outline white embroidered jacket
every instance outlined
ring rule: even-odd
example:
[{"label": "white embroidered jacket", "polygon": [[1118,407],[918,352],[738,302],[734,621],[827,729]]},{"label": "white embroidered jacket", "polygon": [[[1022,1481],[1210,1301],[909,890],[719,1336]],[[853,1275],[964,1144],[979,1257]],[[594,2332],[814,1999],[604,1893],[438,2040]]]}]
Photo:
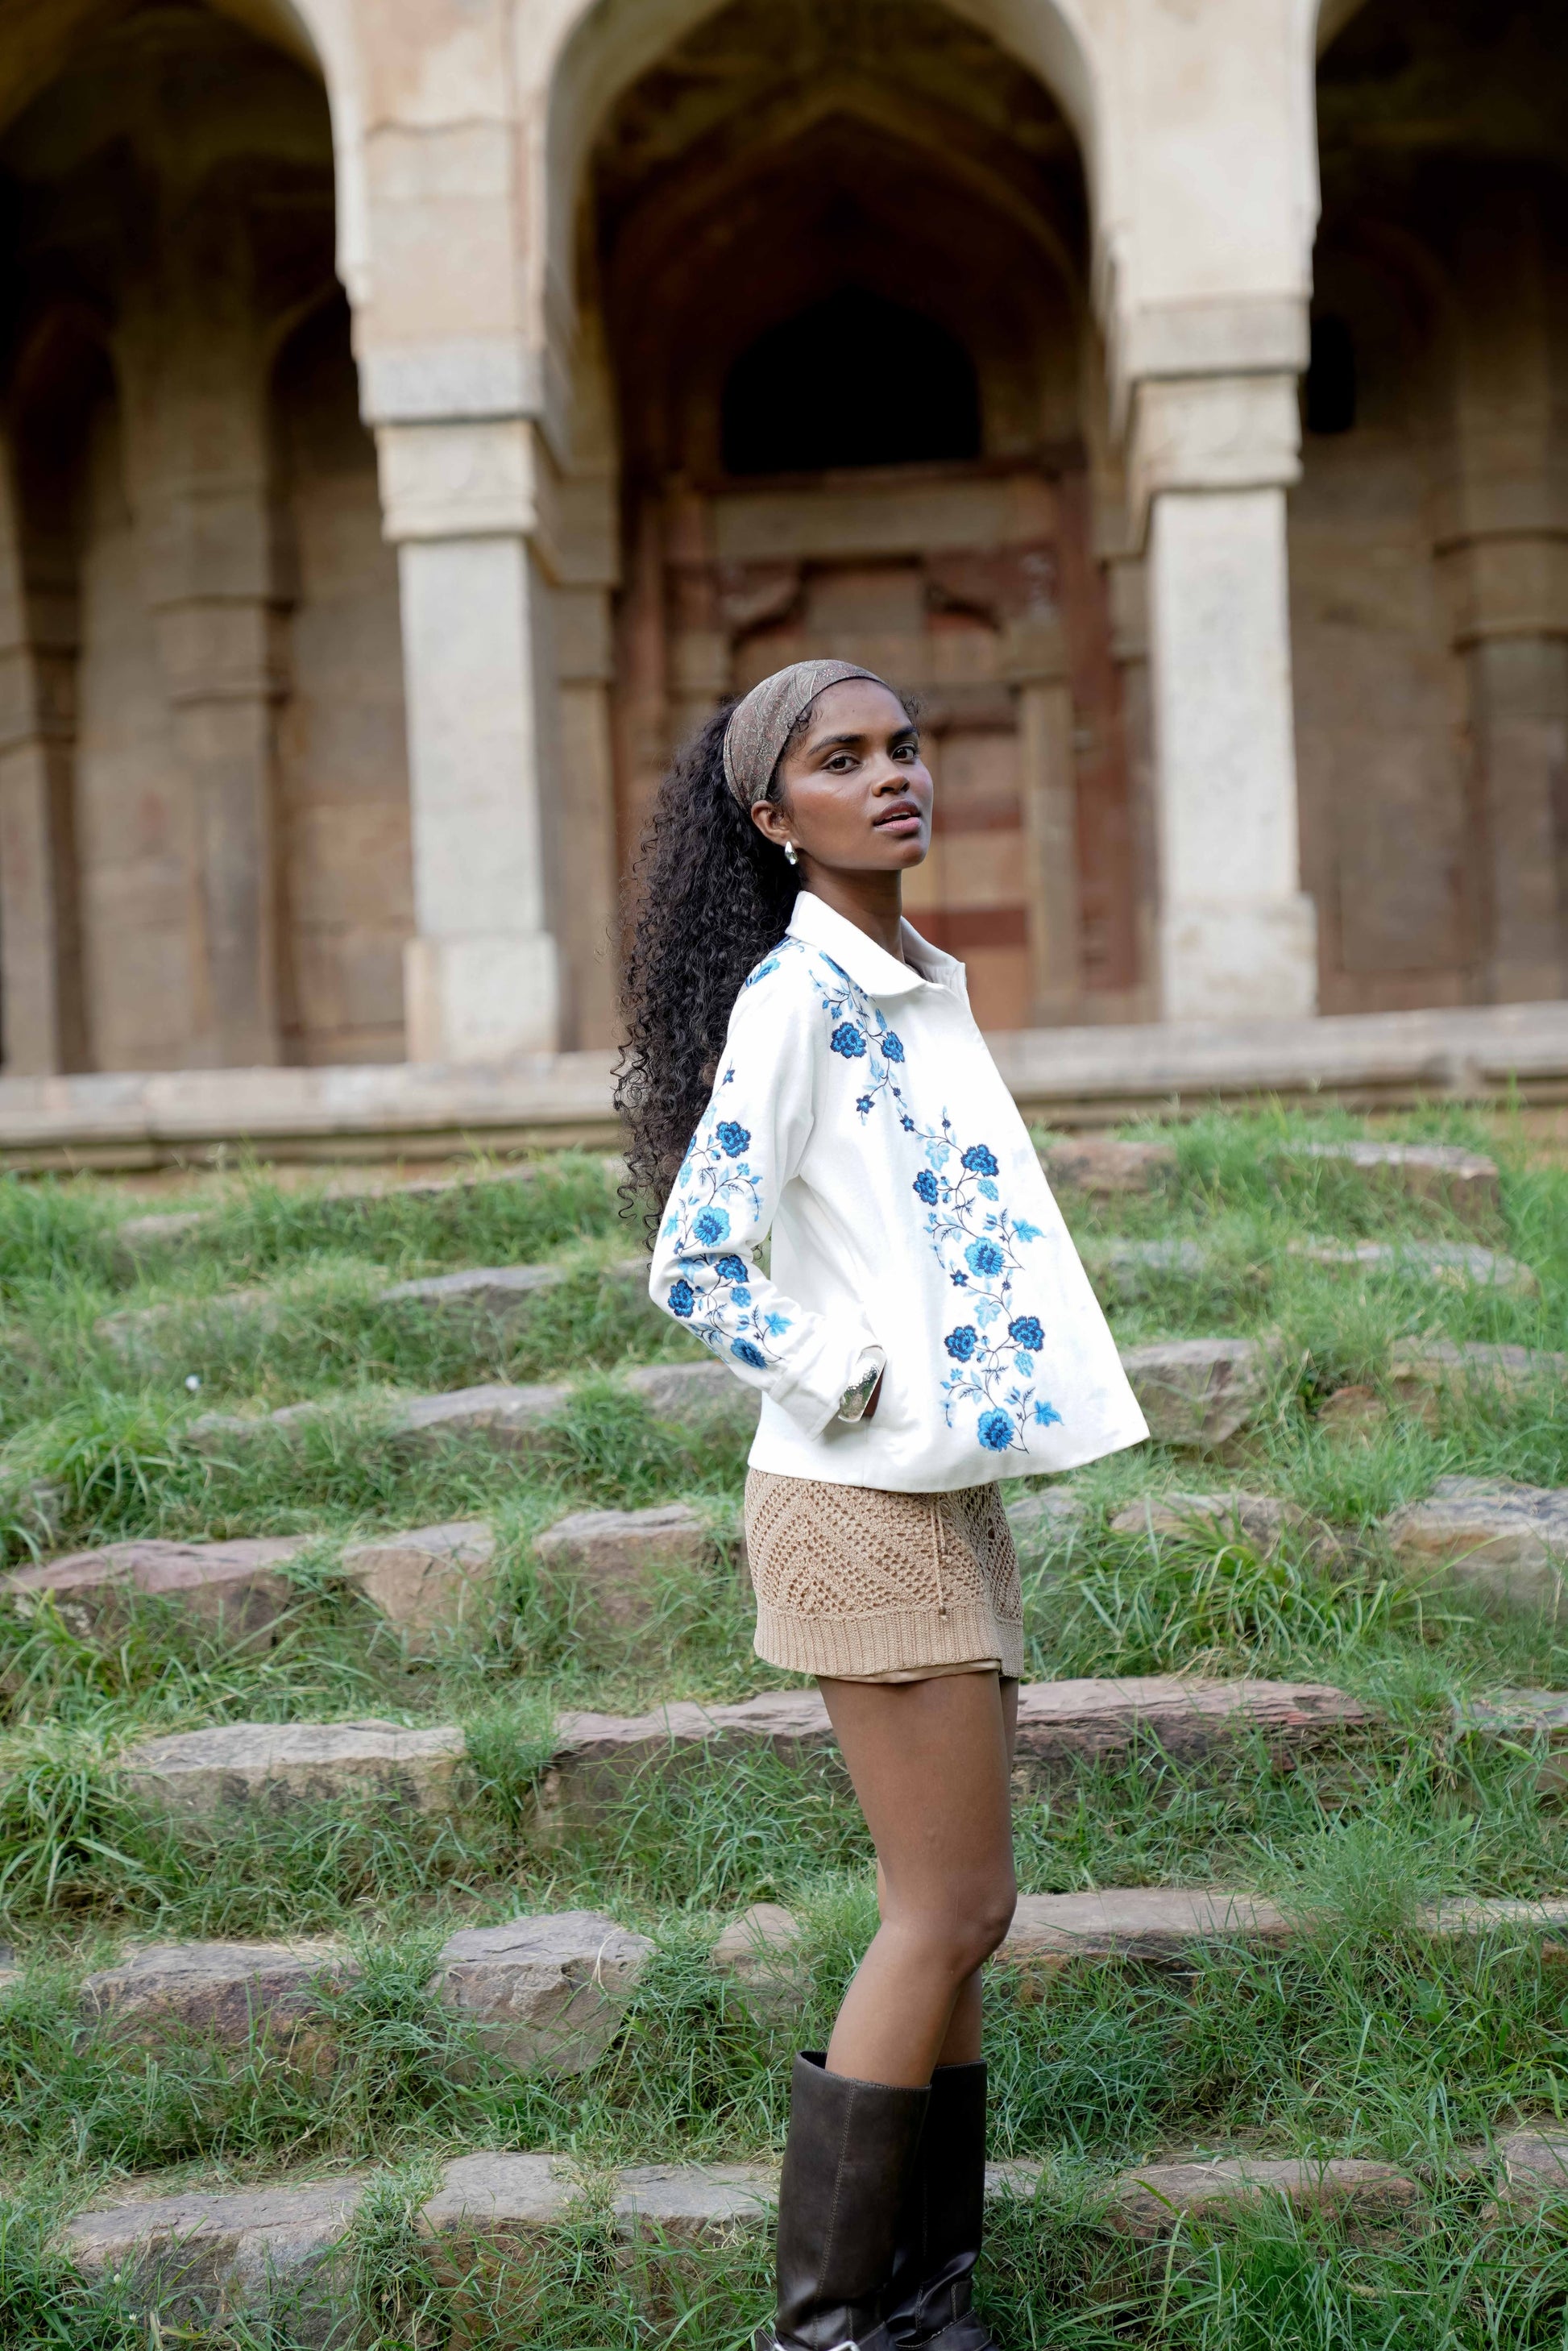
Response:
[{"label": "white embroidered jacket", "polygon": [[[953,1490],[1009,1476],[1064,1469],[1144,1439],[1148,1431],[1024,1124],[969,1012],[963,967],[904,926],[902,964],[810,893],[800,894],[788,936],[752,971],[734,1008],[715,1086],[664,1211],[651,1268],[650,1294],[763,1395],[751,1465],[784,1475],[906,1491]],[[874,1417],[851,1425],[837,1418],[841,1400],[877,1349],[887,1362]],[[770,1277],[760,1270],[758,1249],[771,1235]]]}]

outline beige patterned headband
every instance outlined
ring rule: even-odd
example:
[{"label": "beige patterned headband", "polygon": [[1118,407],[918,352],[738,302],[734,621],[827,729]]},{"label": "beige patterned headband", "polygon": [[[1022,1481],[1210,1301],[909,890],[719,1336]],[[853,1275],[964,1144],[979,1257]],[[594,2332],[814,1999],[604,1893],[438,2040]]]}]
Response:
[{"label": "beige patterned headband", "polygon": [[765,798],[771,777],[795,724],[815,698],[831,685],[857,677],[885,684],[870,670],[842,660],[821,659],[799,663],[771,674],[751,689],[732,713],[724,739],[724,768],[730,790],[744,810]]}]

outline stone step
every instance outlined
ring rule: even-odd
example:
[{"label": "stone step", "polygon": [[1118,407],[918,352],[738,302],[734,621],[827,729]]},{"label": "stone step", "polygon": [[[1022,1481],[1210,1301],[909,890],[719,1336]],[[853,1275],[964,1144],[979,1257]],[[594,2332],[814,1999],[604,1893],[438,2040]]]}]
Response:
[{"label": "stone step", "polygon": [[[1329,1686],[1174,1677],[1027,1684],[1019,1692],[1015,1785],[1030,1792],[1084,1762],[1118,1762],[1148,1743],[1177,1761],[1200,1761],[1249,1732],[1260,1733],[1277,1758],[1294,1757],[1369,1725],[1372,1718],[1357,1700]],[[624,1796],[643,1773],[763,1750],[795,1759],[833,1746],[826,1708],[817,1692],[771,1692],[736,1705],[707,1708],[686,1701],[628,1719],[587,1712],[562,1715],[557,1722],[557,1748],[538,1792],[538,1827],[544,1836],[560,1836]]]},{"label": "stone step", "polygon": [[[428,1200],[462,1195],[490,1185],[533,1182],[547,1164],[536,1160],[512,1165],[497,1165],[465,1175],[399,1183],[340,1175],[310,1196],[371,1208],[385,1202],[403,1199]],[[222,1208],[151,1212],[123,1219],[114,1230],[112,1251],[122,1272],[134,1276],[151,1265],[220,1229],[225,1217]],[[624,1160],[611,1155],[601,1162],[611,1182],[624,1180]]]},{"label": "stone step", "polygon": [[[305,1802],[368,1799],[413,1813],[453,1811],[462,1801],[463,1732],[453,1725],[409,1729],[383,1720],[331,1723],[237,1723],[139,1740],[119,1759],[126,1792],[145,1806],[207,1822],[238,1808],[277,1813]],[[1176,1761],[1202,1761],[1240,1736],[1258,1732],[1281,1762],[1365,1728],[1373,1719],[1358,1701],[1325,1685],[1152,1677],[1028,1685],[1019,1693],[1015,1782],[1030,1792],[1079,1763],[1121,1761],[1147,1743]],[[764,1751],[793,1761],[834,1745],[826,1709],[818,1692],[787,1689],[725,1707],[677,1702],[634,1719],[576,1711],[558,1718],[555,1748],[537,1796],[540,1832],[557,1835],[625,1795],[643,1772]]]},{"label": "stone step", "polygon": [[1568,1354],[1531,1349],[1518,1344],[1425,1341],[1400,1344],[1391,1351],[1387,1369],[1388,1384],[1398,1403],[1434,1429],[1439,1426],[1443,1403],[1479,1402],[1507,1408],[1568,1381]]},{"label": "stone step", "polygon": [[1296,1240],[1288,1244],[1288,1252],[1321,1267],[1366,1273],[1414,1275],[1446,1286],[1490,1288],[1511,1295],[1532,1298],[1540,1295],[1540,1281],[1532,1269],[1519,1259],[1479,1245],[1414,1241],[1381,1242],[1367,1240],[1353,1243]]},{"label": "stone step", "polygon": [[[648,1259],[641,1255],[598,1267],[540,1263],[471,1268],[402,1281],[371,1294],[370,1304],[387,1312],[413,1310],[475,1338],[516,1336],[538,1301],[596,1271],[601,1283],[662,1322],[662,1314],[647,1293]],[[298,1283],[287,1280],[271,1287],[254,1286],[123,1309],[99,1319],[97,1335],[131,1361],[158,1353],[173,1342],[198,1348],[204,1338],[227,1343],[242,1325],[253,1340],[275,1332]]]},{"label": "stone step", "polygon": [[[498,1450],[526,1455],[539,1447],[547,1430],[570,1408],[574,1389],[570,1384],[522,1384],[495,1383],[430,1395],[389,1397],[379,1435],[385,1443],[413,1452],[428,1452],[454,1437],[484,1440]],[[640,1401],[653,1417],[695,1429],[745,1433],[756,1423],[757,1395],[714,1361],[653,1364],[619,1373],[618,1384]],[[297,1435],[341,1410],[336,1399],[302,1403],[259,1416],[204,1415],[189,1425],[185,1438],[210,1458],[220,1458],[235,1447]]]},{"label": "stone step", "polygon": [[[285,1567],[319,1539],[306,1535],[200,1544],[154,1541],[130,1541],[57,1558],[0,1578],[0,1596],[23,1618],[34,1614],[47,1599],[81,1638],[115,1637],[126,1625],[129,1604],[140,1597],[167,1601],[224,1637],[241,1640],[267,1633],[284,1619],[300,1597]],[[355,1586],[420,1652],[460,1630],[486,1589],[495,1553],[494,1536],[485,1523],[466,1520],[392,1533],[345,1545],[331,1567],[333,1575]]]},{"label": "stone step", "polygon": [[[553,1264],[466,1269],[401,1282],[379,1293],[375,1302],[381,1308],[413,1307],[461,1324],[483,1320],[506,1327],[525,1322],[531,1302],[583,1276],[587,1270]],[[599,1279],[662,1320],[662,1312],[647,1293],[648,1259],[641,1256],[612,1261],[598,1269]]]},{"label": "stone step", "polygon": [[[711,1566],[719,1556],[719,1546],[703,1516],[688,1504],[676,1503],[633,1510],[584,1510],[564,1517],[533,1540],[534,1556],[549,1577],[568,1580],[578,1586],[605,1623],[625,1629],[644,1622],[656,1605],[661,1581],[674,1571],[694,1571]],[[736,1544],[744,1569],[745,1537],[737,1536]]]},{"label": "stone step", "polygon": [[1456,1146],[1354,1140],[1341,1143],[1290,1144],[1281,1146],[1281,1157],[1321,1165],[1332,1172],[1359,1178],[1370,1188],[1393,1191],[1443,1206],[1465,1221],[1482,1228],[1490,1226],[1500,1210],[1499,1166],[1490,1157]]},{"label": "stone step", "polygon": [[310,1802],[370,1801],[409,1814],[439,1814],[455,1809],[465,1749],[462,1730],[449,1726],[410,1729],[382,1719],[328,1724],[243,1722],[143,1740],[125,1750],[119,1763],[127,1794],[146,1807],[186,1820],[214,1822],[242,1810],[277,1815]]},{"label": "stone step", "polygon": [[361,1970],[346,1949],[324,1938],[279,1942],[203,1942],[143,1946],[113,1966],[88,1975],[79,1989],[79,2010],[85,2022],[104,2026],[118,2037],[154,2043],[172,2034],[197,2037],[230,2047],[246,2046],[254,2037],[286,2046],[288,2056],[312,2058],[326,2046],[319,2027],[322,2001],[357,1978]]},{"label": "stone step", "polygon": [[1178,1163],[1176,1144],[1163,1140],[1127,1141],[1099,1134],[1086,1134],[1051,1142],[1041,1148],[1040,1157],[1051,1187],[1095,1197],[1154,1194],[1174,1186]]},{"label": "stone step", "polygon": [[1560,1796],[1568,1792],[1568,1692],[1506,1687],[1479,1699],[1457,1701],[1453,1713],[1454,1730],[1458,1737],[1531,1752],[1539,1759],[1535,1786],[1537,1794]]},{"label": "stone step", "polygon": [[1288,1500],[1242,1489],[1203,1492],[1168,1489],[1128,1504],[1111,1518],[1110,1530],[1116,1534],[1228,1542],[1243,1541],[1263,1555],[1275,1552],[1289,1537],[1301,1541],[1316,1556],[1327,1560],[1342,1555],[1343,1545],[1333,1528]]},{"label": "stone step", "polygon": [[[556,2074],[585,2071],[599,2061],[613,2038],[654,1945],[601,1913],[578,1910],[521,1917],[497,1926],[458,1930],[438,1955],[429,1992],[468,2022],[479,2044],[518,2070]],[[145,1946],[84,1980],[78,1999],[84,2022],[105,2025],[118,2036],[154,2043],[176,2032],[241,2048],[256,2036],[312,2060],[329,2050],[322,2004],[361,1972],[343,1946],[318,1938],[287,1942],[202,1942]]]},{"label": "stone step", "polygon": [[1478,1596],[1514,1605],[1557,1611],[1568,1566],[1568,1489],[1540,1489],[1506,1479],[1489,1479],[1452,1476],[1438,1479],[1429,1496],[1388,1516],[1382,1530],[1403,1571],[1414,1580],[1435,1575]]},{"label": "stone step", "polygon": [[[1314,1931],[1309,1914],[1287,1912],[1264,1897],[1225,1888],[1161,1886],[1095,1889],[1065,1895],[1021,1895],[997,1962],[1029,1975],[1051,1975],[1075,1964],[1132,1960],[1164,1966],[1180,1965],[1204,1944],[1254,1945],[1280,1949]],[[783,1906],[759,1903],[732,1920],[711,1947],[710,1963],[739,1987],[758,2011],[787,2013],[799,2007],[805,1982],[798,1919]],[[1446,1939],[1477,1939],[1506,1931],[1546,1938],[1568,1929],[1567,1896],[1551,1900],[1460,1898],[1422,1907],[1411,1922],[1416,1932]]]},{"label": "stone step", "polygon": [[1182,1449],[1212,1450],[1226,1445],[1254,1422],[1264,1405],[1278,1371],[1277,1350],[1262,1339],[1232,1337],[1164,1341],[1121,1351],[1121,1362],[1155,1440]]},{"label": "stone step", "polygon": [[[164,2326],[230,2319],[285,2323],[292,2340],[308,2346],[347,2339],[333,2330],[350,2325],[355,2217],[378,2175],[360,2172],[307,2181],[210,2193],[195,2190],[78,2213],[61,2229],[62,2246],[88,2278],[119,2277],[142,2309],[155,2305]],[[469,2286],[476,2314],[517,2315],[505,2296],[509,2270],[525,2297],[527,2263],[548,2246],[552,2231],[601,2212],[625,2254],[637,2299],[657,2305],[671,2276],[661,2257],[724,2247],[770,2225],[778,2168],[768,2162],[629,2166],[605,2177],[549,2153],[481,2152],[446,2161],[435,2189],[413,2214],[437,2283],[452,2291],[460,2311]],[[1133,2166],[1105,2184],[1101,2223],[1138,2248],[1155,2248],[1192,2222],[1212,2227],[1276,2199],[1295,2211],[1332,2214],[1354,2225],[1395,2222],[1421,2210],[1423,2183],[1398,2166],[1358,2158],[1287,2158],[1249,2154]],[[1568,2194],[1568,2133],[1521,2129],[1491,2147],[1456,2150],[1453,2168],[1495,2175],[1499,2202],[1526,2209]],[[1047,2167],[1018,2158],[987,2167],[988,2196],[1030,2199]]]},{"label": "stone step", "polygon": [[1124,2174],[1113,2183],[1103,2212],[1106,2222],[1139,2244],[1164,2243],[1182,2220],[1218,2219],[1278,2199],[1295,2210],[1391,2218],[1411,2210],[1422,2199],[1418,2183],[1391,2165],[1359,2158],[1277,2159],[1248,2156],[1207,2161],[1155,2164]]}]

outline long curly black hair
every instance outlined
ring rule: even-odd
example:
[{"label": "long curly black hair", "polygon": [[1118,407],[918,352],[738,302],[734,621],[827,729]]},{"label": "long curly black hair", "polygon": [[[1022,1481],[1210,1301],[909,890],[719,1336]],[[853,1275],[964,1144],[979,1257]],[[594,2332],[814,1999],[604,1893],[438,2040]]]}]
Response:
[{"label": "long curly black hair", "polygon": [[[732,1008],[748,971],[787,932],[800,883],[798,873],[737,802],[725,778],[722,744],[734,701],[725,704],[678,753],[661,786],[632,875],[630,944],[622,985],[627,1032],[617,1073],[615,1104],[628,1129],[629,1193],[644,1211],[650,1235],[708,1100]],[[766,797],[781,798],[777,767]]]}]

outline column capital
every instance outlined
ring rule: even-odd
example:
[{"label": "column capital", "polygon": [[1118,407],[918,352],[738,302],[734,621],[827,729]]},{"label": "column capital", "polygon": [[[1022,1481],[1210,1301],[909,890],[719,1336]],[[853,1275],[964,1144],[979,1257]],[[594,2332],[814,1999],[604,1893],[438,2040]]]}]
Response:
[{"label": "column capital", "polygon": [[1281,372],[1146,379],[1134,388],[1127,472],[1134,534],[1139,542],[1146,531],[1151,500],[1162,495],[1290,487],[1300,478],[1301,428],[1295,374]]},{"label": "column capital", "polygon": [[539,424],[523,416],[481,419],[453,417],[378,426],[377,440],[384,536],[392,544],[514,538],[529,544],[551,582],[570,586],[612,586],[619,577],[614,479],[606,472],[562,475]]}]

